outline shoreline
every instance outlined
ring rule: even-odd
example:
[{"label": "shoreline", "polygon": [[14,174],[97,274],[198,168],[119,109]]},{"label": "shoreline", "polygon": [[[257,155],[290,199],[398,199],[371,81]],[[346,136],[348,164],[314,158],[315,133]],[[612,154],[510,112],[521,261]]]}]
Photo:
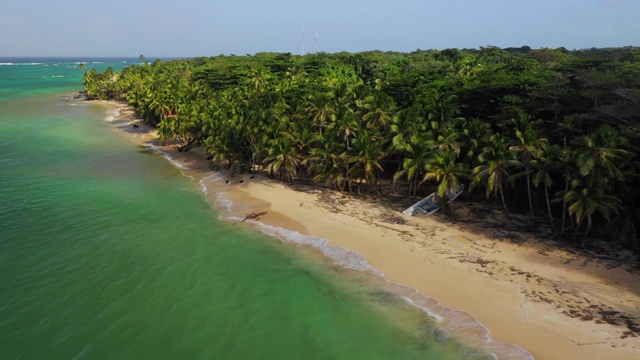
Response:
[{"label": "shoreline", "polygon": [[[296,185],[296,190],[260,175],[254,178],[244,175],[225,187],[223,196],[231,201],[230,214],[240,220],[249,214],[264,213],[253,225],[259,228],[263,224],[326,240],[334,247],[347,249],[361,256],[388,281],[416,291],[445,308],[467,313],[490,331],[490,336],[497,341],[521,347],[538,359],[633,359],[640,351],[640,337],[625,326],[624,315],[636,322],[640,315],[640,276],[590,259],[548,246],[528,235],[516,242],[506,241],[498,235],[520,236],[498,228],[491,230],[475,228],[471,225],[448,223],[437,217],[408,217],[387,206],[327,189]],[[111,117],[107,120],[123,131],[132,141],[142,144],[155,142],[155,131],[142,125],[134,129],[132,124],[137,121],[133,111],[123,104],[105,101],[93,103],[104,104]],[[214,175],[207,160],[195,149],[187,153],[178,153],[174,146],[154,146],[169,155],[173,162],[200,174]],[[223,181],[202,176],[199,184],[207,188]],[[211,203],[219,201],[217,191],[204,192]]]}]

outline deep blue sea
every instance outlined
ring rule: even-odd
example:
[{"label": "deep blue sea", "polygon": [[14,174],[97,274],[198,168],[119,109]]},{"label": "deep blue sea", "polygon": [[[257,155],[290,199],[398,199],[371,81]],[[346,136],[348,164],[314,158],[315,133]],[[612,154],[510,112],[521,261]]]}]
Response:
[{"label": "deep blue sea", "polygon": [[0,359],[481,359],[490,358],[486,353],[463,346],[437,326],[437,322],[393,292],[373,276],[336,266],[332,260],[313,255],[314,249],[284,242],[250,228],[220,219],[220,212],[207,202],[197,183],[160,155],[127,140],[106,120],[105,106],[67,99],[69,95],[82,90],[80,62],[101,71],[110,66],[117,70],[140,62],[134,58],[0,58]]}]

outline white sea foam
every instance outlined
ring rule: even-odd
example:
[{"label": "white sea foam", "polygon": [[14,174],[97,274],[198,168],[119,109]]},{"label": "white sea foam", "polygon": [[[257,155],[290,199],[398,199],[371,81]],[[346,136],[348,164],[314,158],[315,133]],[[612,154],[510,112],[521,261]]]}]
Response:
[{"label": "white sea foam", "polygon": [[431,318],[436,321],[438,322],[442,322],[443,321],[443,317],[438,314],[434,312],[430,309],[426,307],[422,307],[418,305],[412,300],[409,297],[405,296],[400,296],[403,300],[411,305],[420,309]]},{"label": "white sea foam", "polygon": [[62,78],[65,76],[63,75],[52,75],[51,78]]},{"label": "white sea foam", "polygon": [[206,186],[206,182],[209,181],[218,181],[223,180],[223,178],[222,174],[217,173],[213,173],[213,174],[206,177],[200,180],[199,183],[201,191],[205,194],[208,194],[208,187]]},{"label": "white sea foam", "polygon": [[[419,293],[417,289],[401,285],[390,281],[360,254],[342,247],[331,245],[329,240],[266,224],[256,220],[245,219],[232,215],[233,202],[225,197],[223,192],[217,192],[215,200],[215,205],[222,219],[240,222],[244,221],[254,224],[259,230],[265,234],[285,242],[314,247],[318,249],[338,266],[362,272],[378,277],[384,281],[386,290],[397,295],[407,303],[419,309],[442,326],[445,332],[457,334],[464,337],[463,341],[469,345],[490,353],[496,359],[533,360],[533,356],[527,351],[519,346],[502,342],[491,338],[489,329],[479,322],[470,314],[466,312],[450,309],[440,304],[437,300]],[[209,193],[208,183],[225,180],[224,173],[214,173],[199,181],[200,190],[205,194]],[[164,157],[181,170],[188,168],[173,159],[170,154],[157,148],[152,144],[148,144],[150,148]]]},{"label": "white sea foam", "polygon": [[231,213],[232,201],[226,198],[220,194],[216,197],[216,205],[219,207],[220,211],[220,215],[221,217],[235,220],[242,220],[238,218],[231,215]]},{"label": "white sea foam", "polygon": [[318,249],[335,263],[344,268],[355,270],[379,276],[383,276],[380,272],[368,263],[364,257],[357,253],[341,247],[330,245],[329,240],[309,235],[304,235],[296,231],[286,229],[265,224],[258,221],[248,220],[256,223],[261,231],[266,234],[280,239],[284,241],[301,245],[313,246]]},{"label": "white sea foam", "polygon": [[199,182],[199,185],[201,190],[205,195],[208,194],[208,189],[207,187],[201,179]]},{"label": "white sea foam", "polygon": [[43,63],[14,63],[11,62],[7,63],[0,63],[0,66],[10,66],[27,65],[43,65]]},{"label": "white sea foam", "polygon": [[110,112],[110,114],[106,118],[107,121],[111,122],[116,119],[115,118],[119,116],[121,112],[120,109],[121,108],[117,108]]},{"label": "white sea foam", "polygon": [[[472,334],[469,338],[463,339],[468,343],[491,353],[494,358],[498,359],[497,353],[501,359],[533,360],[533,356],[524,349],[516,345],[505,343],[491,338],[489,329],[479,322],[470,314],[466,312],[450,309],[441,305],[437,300],[419,293],[417,289],[408,287],[391,282],[379,271],[374,267],[360,254],[342,247],[330,245],[329,240],[309,235],[304,235],[299,232],[269,225],[253,220],[246,220],[256,225],[263,233],[286,242],[315,247],[336,264],[344,268],[363,272],[382,278],[390,291],[398,295],[409,304],[418,308],[428,316],[441,324],[447,332],[459,334]],[[216,204],[223,208],[227,219],[241,221],[245,220],[231,215],[232,202],[219,193]]]},{"label": "white sea foam", "polygon": [[155,152],[159,153],[175,166],[181,169],[188,169],[188,168],[177,161],[173,159],[173,157],[168,153],[160,149],[154,145],[152,144],[148,144],[146,145],[150,148]]}]

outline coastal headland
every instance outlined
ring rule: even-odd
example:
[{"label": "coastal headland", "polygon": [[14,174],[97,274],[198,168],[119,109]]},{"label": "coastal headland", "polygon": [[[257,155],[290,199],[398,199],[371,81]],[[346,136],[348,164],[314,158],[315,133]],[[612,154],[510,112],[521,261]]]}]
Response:
[{"label": "coastal headland", "polygon": [[[428,217],[407,217],[400,212],[409,204],[373,198],[353,196],[324,188],[304,185],[289,186],[261,175],[244,174],[221,180],[217,191],[206,193],[212,203],[216,202],[220,193],[232,203],[230,210],[234,218],[256,226],[263,224],[325,239],[333,246],[347,249],[360,255],[389,281],[416,290],[427,297],[445,313],[450,309],[467,314],[488,329],[492,339],[521,347],[538,359],[637,359],[640,352],[640,275],[619,259],[606,259],[590,256],[563,248],[545,238],[546,231],[543,227],[526,230],[526,220],[513,215],[506,216],[499,208],[481,208],[462,199],[456,201],[456,222],[440,214]],[[113,115],[108,120],[123,131],[124,135],[140,144],[152,144],[179,164],[206,177],[214,174],[206,157],[198,148],[180,153],[175,146],[158,144],[155,131],[139,122],[132,110],[117,102],[93,102]],[[464,337],[466,328],[444,324],[447,330]]]}]

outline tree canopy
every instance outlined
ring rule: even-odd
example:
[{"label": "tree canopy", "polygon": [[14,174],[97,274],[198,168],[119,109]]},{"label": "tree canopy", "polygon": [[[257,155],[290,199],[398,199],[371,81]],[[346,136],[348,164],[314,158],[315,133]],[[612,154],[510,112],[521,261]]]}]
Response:
[{"label": "tree canopy", "polygon": [[406,186],[406,191],[414,195],[435,191],[444,195],[449,186],[465,183],[478,200],[495,198],[508,211],[530,212],[533,221],[546,221],[558,227],[558,233],[582,239],[594,234],[628,246],[639,247],[640,205],[639,157],[640,135],[640,48],[577,50],[485,47],[478,49],[417,50],[411,53],[381,52],[294,55],[287,53],[260,53],[253,55],[204,57],[129,66],[118,73],[87,71],[83,78],[89,98],[126,100],[146,123],[156,126],[162,138],[175,140],[182,152],[199,145],[214,158],[225,162],[229,167],[247,171],[263,169],[282,181],[295,182],[302,178],[322,182],[341,191],[377,193],[383,186]]}]

